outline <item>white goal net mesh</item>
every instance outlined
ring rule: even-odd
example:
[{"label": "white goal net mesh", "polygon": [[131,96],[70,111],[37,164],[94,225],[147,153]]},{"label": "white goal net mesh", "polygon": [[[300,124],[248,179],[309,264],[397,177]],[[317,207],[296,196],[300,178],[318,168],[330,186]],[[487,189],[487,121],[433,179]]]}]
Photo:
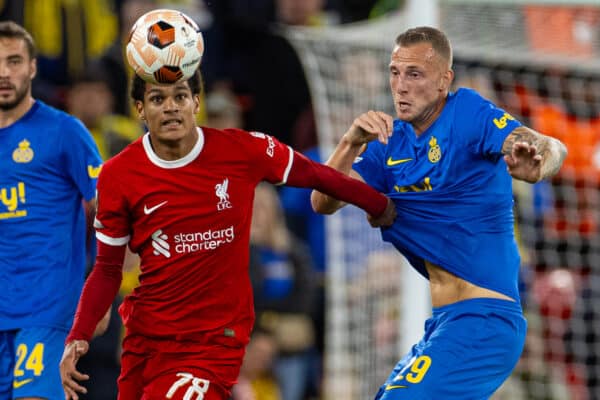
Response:
[{"label": "white goal net mesh", "polygon": [[[530,127],[558,138],[567,144],[569,155],[561,172],[551,181],[533,185],[514,183],[516,210],[522,255],[522,300],[529,326],[526,348],[513,375],[495,395],[493,399],[528,400],[573,400],[600,399],[600,239],[598,235],[600,216],[600,1],[529,1],[439,0],[439,23],[454,45],[456,84],[476,88]],[[371,399],[396,362],[422,330],[422,324],[428,315],[427,294],[418,277],[392,249],[382,244],[378,233],[367,225],[363,213],[348,207],[327,219],[328,276],[324,399]],[[394,113],[388,87],[388,60],[396,35],[413,25],[400,13],[367,23],[317,29],[296,29],[286,32],[304,64],[312,95],[323,159],[327,158],[337,140],[361,112],[371,109]]]}]

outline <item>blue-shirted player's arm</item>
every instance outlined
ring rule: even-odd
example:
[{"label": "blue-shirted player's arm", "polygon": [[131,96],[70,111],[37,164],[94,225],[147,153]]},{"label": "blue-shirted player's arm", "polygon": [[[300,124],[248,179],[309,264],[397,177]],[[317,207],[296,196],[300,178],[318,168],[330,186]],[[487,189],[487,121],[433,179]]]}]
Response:
[{"label": "blue-shirted player's arm", "polygon": [[[341,172],[364,182],[364,179],[356,172],[352,168],[353,163],[357,156],[363,151],[366,144],[376,139],[383,143],[387,143],[389,137],[391,136],[393,127],[393,117],[382,112],[374,111],[369,111],[356,118],[351,126],[342,138],[333,153],[325,164]],[[345,203],[317,191],[313,191],[311,195],[311,203],[314,210],[319,213],[324,214],[331,214],[345,205]]]},{"label": "blue-shirted player's arm", "polygon": [[516,179],[522,180],[530,183],[534,183],[551,176],[555,175],[559,170],[567,154],[567,150],[564,144],[557,139],[544,135],[524,126],[521,126],[514,129],[506,138],[502,146],[502,152],[510,174]]},{"label": "blue-shirted player's arm", "polygon": [[566,147],[558,140],[542,134],[524,126],[498,106],[483,98],[475,91],[463,88],[456,92],[460,97],[461,104],[458,117],[458,121],[470,121],[462,127],[461,132],[465,139],[468,146],[478,153],[494,157],[503,155],[509,172],[513,178],[533,183],[556,174],[560,168],[567,153]]},{"label": "blue-shirted player's arm", "polygon": [[60,151],[67,172],[80,192],[84,200],[89,201],[95,197],[96,182],[102,166],[102,161],[96,144],[93,139],[91,134],[81,122],[75,118],[70,116],[65,116],[61,122]]}]

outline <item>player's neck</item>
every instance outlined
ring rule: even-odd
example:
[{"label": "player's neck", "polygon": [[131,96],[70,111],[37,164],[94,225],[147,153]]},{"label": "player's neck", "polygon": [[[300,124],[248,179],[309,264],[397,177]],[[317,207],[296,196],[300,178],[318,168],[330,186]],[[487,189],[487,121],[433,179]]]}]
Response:
[{"label": "player's neck", "polygon": [[14,108],[7,110],[0,110],[0,128],[4,128],[9,126],[13,124],[26,114],[30,110],[33,105],[35,101],[31,96],[27,96],[16,106]]},{"label": "player's neck", "polygon": [[156,136],[150,135],[150,143],[155,154],[161,159],[167,161],[173,161],[178,160],[188,155],[194,147],[199,139],[199,134],[196,127],[194,130],[180,139],[176,140],[162,140]]},{"label": "player's neck", "polygon": [[420,136],[424,132],[435,122],[443,110],[446,103],[446,97],[445,97],[434,104],[430,109],[423,113],[423,116],[417,120],[411,123],[416,136]]}]

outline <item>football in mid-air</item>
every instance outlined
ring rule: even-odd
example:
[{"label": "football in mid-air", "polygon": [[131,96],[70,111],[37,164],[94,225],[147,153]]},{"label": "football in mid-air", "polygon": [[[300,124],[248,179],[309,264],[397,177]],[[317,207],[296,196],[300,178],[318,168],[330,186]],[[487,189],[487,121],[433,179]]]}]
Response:
[{"label": "football in mid-air", "polygon": [[204,49],[203,38],[198,26],[191,18],[179,11],[167,9],[157,9],[142,15],[135,23],[131,30],[126,48],[126,56],[129,64],[134,70],[137,75],[147,82],[163,84],[173,83],[191,78],[201,61]]}]

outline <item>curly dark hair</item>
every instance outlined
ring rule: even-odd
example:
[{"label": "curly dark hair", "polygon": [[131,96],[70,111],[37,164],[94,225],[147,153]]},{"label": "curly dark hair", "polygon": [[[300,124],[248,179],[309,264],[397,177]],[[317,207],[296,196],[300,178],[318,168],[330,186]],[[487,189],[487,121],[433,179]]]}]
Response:
[{"label": "curly dark hair", "polygon": [[[131,87],[130,94],[131,98],[135,101],[143,101],[145,91],[146,87],[146,82],[135,73],[131,82]],[[203,83],[201,74],[199,68],[195,72],[187,81],[193,95],[198,95],[202,93],[203,87]]]}]

